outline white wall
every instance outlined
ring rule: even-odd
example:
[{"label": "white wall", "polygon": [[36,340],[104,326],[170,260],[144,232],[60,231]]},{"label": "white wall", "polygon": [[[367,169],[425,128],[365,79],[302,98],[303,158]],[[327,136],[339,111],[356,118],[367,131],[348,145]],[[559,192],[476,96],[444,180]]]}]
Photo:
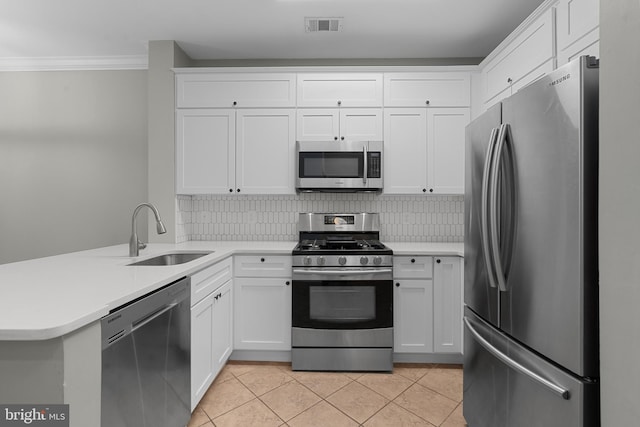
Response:
[{"label": "white wall", "polygon": [[[128,242],[132,209],[147,198],[147,72],[139,71],[86,71],[0,72],[0,263],[9,262]],[[140,229],[146,238],[146,224],[141,217]]]},{"label": "white wall", "polygon": [[640,419],[640,190],[640,69],[640,2],[636,0],[600,1],[600,189],[600,234],[600,290],[602,426],[637,426]]}]

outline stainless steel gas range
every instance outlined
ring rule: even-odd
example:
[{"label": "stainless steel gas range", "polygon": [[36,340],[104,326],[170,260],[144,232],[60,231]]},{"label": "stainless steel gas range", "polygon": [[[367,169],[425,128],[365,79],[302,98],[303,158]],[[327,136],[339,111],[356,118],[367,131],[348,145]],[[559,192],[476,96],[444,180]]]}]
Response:
[{"label": "stainless steel gas range", "polygon": [[392,361],[393,341],[393,310],[392,251],[379,241],[379,214],[365,213],[304,213],[299,216],[299,242],[293,251],[292,316],[292,370],[358,371],[391,371],[393,367]]}]

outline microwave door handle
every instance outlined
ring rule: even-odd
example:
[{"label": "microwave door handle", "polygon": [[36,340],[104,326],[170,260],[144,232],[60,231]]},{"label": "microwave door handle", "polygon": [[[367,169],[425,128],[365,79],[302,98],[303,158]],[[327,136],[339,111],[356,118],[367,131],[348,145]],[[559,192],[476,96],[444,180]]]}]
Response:
[{"label": "microwave door handle", "polygon": [[365,186],[367,182],[368,168],[368,158],[367,147],[365,144],[363,147],[364,162],[363,179],[363,183]]}]

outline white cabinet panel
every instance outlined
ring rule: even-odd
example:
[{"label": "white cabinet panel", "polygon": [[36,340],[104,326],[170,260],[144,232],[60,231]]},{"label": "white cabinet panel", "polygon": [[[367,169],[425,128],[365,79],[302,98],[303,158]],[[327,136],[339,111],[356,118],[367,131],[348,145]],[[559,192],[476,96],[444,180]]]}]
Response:
[{"label": "white cabinet panel", "polygon": [[425,188],[427,177],[426,165],[427,151],[427,130],[426,109],[422,108],[403,109],[399,108],[386,108],[384,114],[384,193],[392,194],[417,194],[422,192]]},{"label": "white cabinet panel", "polygon": [[433,274],[433,257],[429,256],[394,256],[393,261],[394,273],[393,271],[394,278],[404,279],[423,278],[432,278]]},{"label": "white cabinet panel", "polygon": [[232,278],[233,271],[232,268],[232,258],[228,258],[219,262],[196,273],[191,276],[191,305],[193,306],[206,296],[213,292],[213,291]]},{"label": "white cabinet panel", "polygon": [[208,294],[210,295],[201,301],[191,309],[191,410],[193,410],[200,400],[214,379],[213,336],[212,330],[213,320],[213,294]]},{"label": "white cabinet panel", "polygon": [[436,194],[464,194],[465,127],[470,122],[470,115],[469,108],[439,108],[427,110],[428,151],[427,156],[427,181],[430,192]]},{"label": "white cabinet panel", "polygon": [[236,179],[237,191],[246,194],[294,194],[295,128],[295,109],[251,109],[237,111],[236,171]]},{"label": "white cabinet panel", "polygon": [[245,350],[291,350],[291,278],[251,278],[243,277],[234,279],[235,292],[234,299],[234,349]]},{"label": "white cabinet panel", "polygon": [[218,107],[228,108],[235,107],[295,107],[295,85],[296,81],[295,74],[263,73],[188,73],[176,75],[176,108],[195,108]]},{"label": "white cabinet panel", "polygon": [[233,314],[232,281],[228,281],[226,284],[214,292],[213,331],[213,355],[215,370],[215,377],[219,373],[231,354],[233,342],[233,322],[232,324]]},{"label": "white cabinet panel", "polygon": [[494,97],[549,60],[554,58],[555,54],[554,49],[555,44],[554,33],[554,9],[551,8],[530,25],[527,29],[510,43],[493,59],[483,66],[484,91],[484,98],[485,102]]},{"label": "white cabinet panel", "polygon": [[429,279],[399,279],[394,281],[394,352],[401,353],[433,353],[433,282]]},{"label": "white cabinet panel", "polygon": [[437,107],[470,107],[470,73],[462,72],[449,73],[433,72],[431,73],[384,73],[384,105],[390,107],[422,107],[426,106]]},{"label": "white cabinet panel", "polygon": [[562,65],[579,56],[586,54],[599,57],[599,12],[600,4],[599,0],[559,0],[556,13],[557,19],[557,44],[558,66]]},{"label": "white cabinet panel", "polygon": [[195,109],[193,110],[178,110],[176,124],[176,171],[177,175],[176,190],[178,194],[218,193],[227,192],[235,186],[235,111],[230,109],[206,110]]},{"label": "white cabinet panel", "polygon": [[333,109],[312,109],[306,108],[297,110],[297,141],[329,141],[333,140],[348,141],[382,141],[382,134],[383,124],[381,108],[355,108]]},{"label": "white cabinet panel", "polygon": [[434,286],[434,308],[433,312],[434,318],[434,352],[439,353],[462,353],[462,268],[461,257],[436,257],[433,280]]},{"label": "white cabinet panel", "polygon": [[277,255],[240,255],[234,257],[234,273],[236,277],[255,277],[259,278],[274,277],[290,277],[292,272],[292,260],[291,256]]},{"label": "white cabinet panel", "polygon": [[299,73],[297,80],[297,107],[382,107],[383,83],[382,74],[374,73]]}]

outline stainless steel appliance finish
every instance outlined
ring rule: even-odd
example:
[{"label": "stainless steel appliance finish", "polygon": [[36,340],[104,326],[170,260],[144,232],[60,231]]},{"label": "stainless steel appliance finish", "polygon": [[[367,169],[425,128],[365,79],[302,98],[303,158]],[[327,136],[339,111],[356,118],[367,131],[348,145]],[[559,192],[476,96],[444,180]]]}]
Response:
[{"label": "stainless steel appliance finish", "polygon": [[334,141],[312,142],[296,141],[296,190],[305,192],[310,191],[341,192],[352,191],[381,191],[383,187],[383,143],[379,141]]},{"label": "stainless steel appliance finish", "polygon": [[102,319],[102,382],[101,425],[112,427],[183,427],[190,421],[190,280],[185,278],[113,311]]},{"label": "stainless steel appliance finish", "polygon": [[467,127],[465,213],[465,290],[464,415],[470,426],[599,426],[598,299],[597,245],[598,65],[594,58],[583,57],[556,70],[494,107]]},{"label": "stainless steel appliance finish", "polygon": [[372,371],[392,371],[393,318],[392,251],[379,242],[379,220],[376,214],[328,214],[300,214],[300,242],[293,251],[292,318],[292,369],[297,370]]}]

